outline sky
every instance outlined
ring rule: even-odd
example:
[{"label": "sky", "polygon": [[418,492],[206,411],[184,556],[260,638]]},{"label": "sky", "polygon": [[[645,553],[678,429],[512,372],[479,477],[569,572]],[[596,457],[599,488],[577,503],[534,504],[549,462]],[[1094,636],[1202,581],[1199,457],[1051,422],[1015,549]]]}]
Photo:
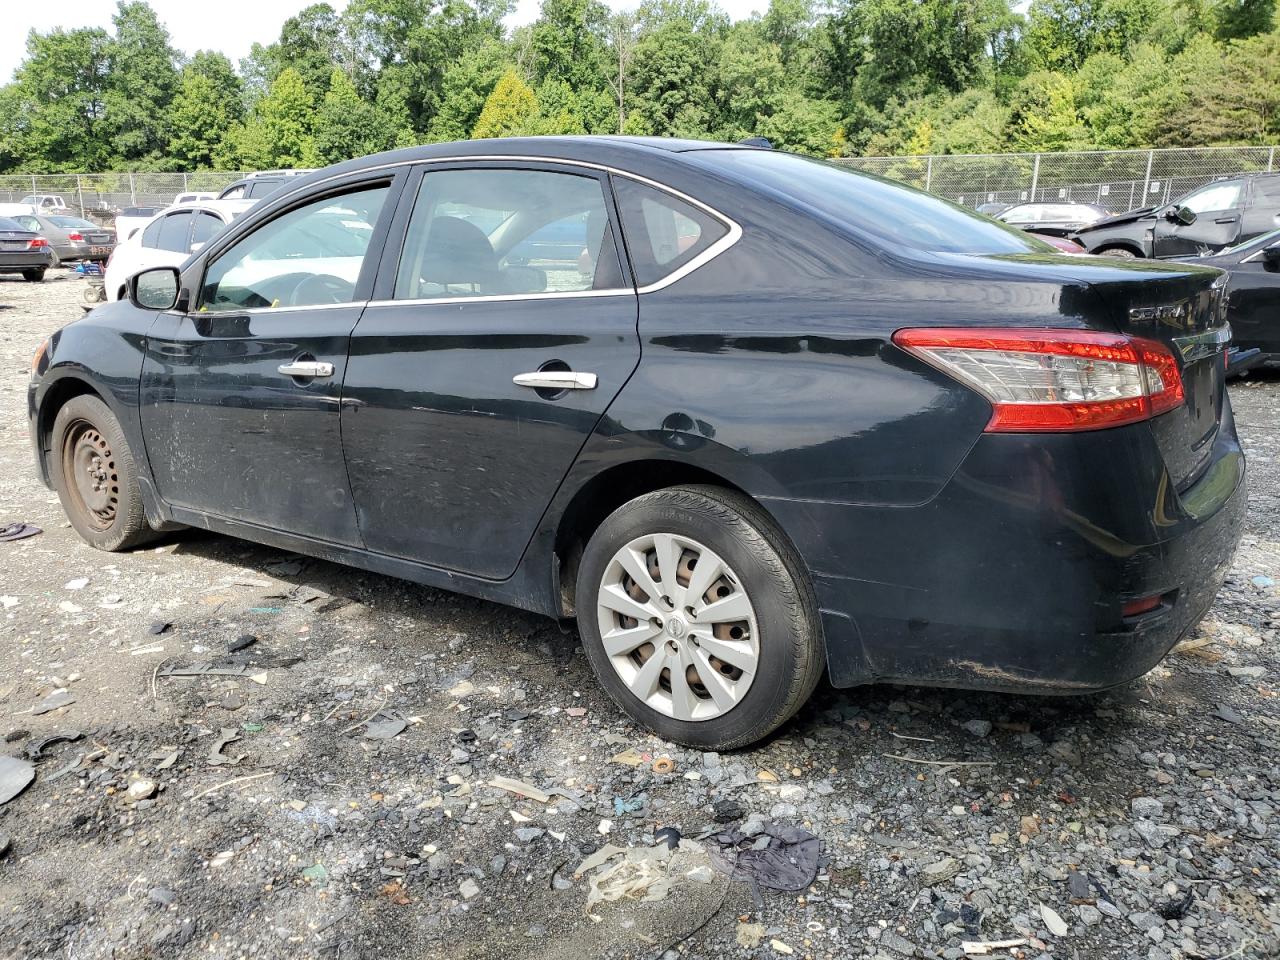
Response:
[{"label": "sky", "polygon": [[[200,49],[213,49],[224,53],[235,63],[247,55],[253,42],[268,43],[277,39],[282,22],[308,5],[311,0],[223,0],[213,5],[187,0],[148,0],[160,19],[167,26],[174,46],[188,55]],[[5,9],[0,19],[0,83],[8,82],[24,56],[27,34],[32,28],[44,33],[56,27],[100,26],[110,31],[115,0],[60,0],[56,3],[41,3],[24,0],[0,0]],[[721,7],[735,20],[747,17],[756,9],[765,9],[769,0],[718,0]],[[537,16],[540,0],[517,0],[517,9],[507,22],[512,26],[532,22]],[[638,0],[605,0],[614,10],[631,9],[638,5]],[[328,0],[337,10],[345,6],[344,0]]]}]

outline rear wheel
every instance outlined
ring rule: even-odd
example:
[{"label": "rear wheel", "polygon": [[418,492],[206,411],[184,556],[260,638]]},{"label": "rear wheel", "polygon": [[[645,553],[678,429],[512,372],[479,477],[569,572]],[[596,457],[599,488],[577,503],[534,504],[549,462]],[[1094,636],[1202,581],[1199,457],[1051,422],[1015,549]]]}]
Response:
[{"label": "rear wheel", "polygon": [[1137,259],[1138,255],[1129,248],[1121,247],[1111,247],[1098,251],[1099,255],[1104,256],[1122,259]]},{"label": "rear wheel", "polygon": [[601,685],[629,715],[667,739],[705,749],[732,749],[762,738],[790,718],[807,699],[821,676],[823,660],[816,606],[801,560],[770,518],[749,499],[717,487],[689,486],[660,490],[628,502],[607,518],[588,543],[579,569],[576,596],[580,631],[587,656]]},{"label": "rear wheel", "polygon": [[30,282],[40,282],[44,281],[46,269],[42,268],[29,269],[22,272],[24,279]]},{"label": "rear wheel", "polygon": [[98,549],[116,551],[135,547],[155,535],[145,517],[135,464],[119,423],[106,405],[97,397],[82,395],[71,399],[57,412],[52,433],[53,475],[58,496],[71,524],[85,541]]}]

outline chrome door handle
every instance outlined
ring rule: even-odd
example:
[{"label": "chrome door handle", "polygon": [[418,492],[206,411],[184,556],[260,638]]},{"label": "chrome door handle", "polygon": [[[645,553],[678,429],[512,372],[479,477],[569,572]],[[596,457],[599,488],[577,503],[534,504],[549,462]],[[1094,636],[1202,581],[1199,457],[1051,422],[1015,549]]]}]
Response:
[{"label": "chrome door handle", "polygon": [[589,390],[597,387],[597,376],[593,373],[582,373],[567,371],[546,370],[519,374],[513,377],[513,382],[517,385],[534,389],[559,390]]},{"label": "chrome door handle", "polygon": [[328,362],[312,361],[295,361],[291,363],[279,365],[277,369],[280,374],[300,378],[320,378],[331,377],[334,372],[334,365]]}]

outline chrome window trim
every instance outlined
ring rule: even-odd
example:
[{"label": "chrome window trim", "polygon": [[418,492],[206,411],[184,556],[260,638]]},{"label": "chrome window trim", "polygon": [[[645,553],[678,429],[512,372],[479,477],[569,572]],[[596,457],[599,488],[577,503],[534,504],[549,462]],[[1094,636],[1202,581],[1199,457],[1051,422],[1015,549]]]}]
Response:
[{"label": "chrome window trim", "polygon": [[476,302],[490,302],[544,300],[604,297],[631,296],[635,294],[635,290],[628,288],[614,288],[616,289],[573,291],[547,291],[523,294],[465,295],[433,298],[385,299],[367,301],[367,306],[372,307],[403,305],[460,304]]},{"label": "chrome window trim", "polygon": [[[671,285],[703,266],[735,245],[742,236],[742,228],[735,220],[715,208],[670,186],[627,170],[599,163],[549,156],[507,155],[484,155],[444,157],[399,161],[333,175],[313,183],[313,187],[334,181],[384,170],[408,166],[443,164],[489,163],[494,162],[542,163],[583,168],[626,178],[652,187],[698,208],[724,224],[729,229],[726,234],[693,259],[656,281],[634,290],[637,294],[653,293]],[[445,303],[444,297],[439,299],[374,301],[379,304],[387,302],[406,303]],[[505,295],[479,296],[465,299],[521,299],[539,294],[529,294],[513,298]],[[588,291],[588,293],[612,293],[612,291]],[[284,196],[296,191],[288,191]]]},{"label": "chrome window trim", "polygon": [[338,303],[331,303],[311,305],[289,305],[233,309],[225,310],[199,310],[193,311],[186,315],[193,317],[204,316],[237,315],[249,314],[254,315],[263,315],[303,311],[328,310],[347,308],[358,308],[363,309],[369,305],[371,301],[364,300]]}]

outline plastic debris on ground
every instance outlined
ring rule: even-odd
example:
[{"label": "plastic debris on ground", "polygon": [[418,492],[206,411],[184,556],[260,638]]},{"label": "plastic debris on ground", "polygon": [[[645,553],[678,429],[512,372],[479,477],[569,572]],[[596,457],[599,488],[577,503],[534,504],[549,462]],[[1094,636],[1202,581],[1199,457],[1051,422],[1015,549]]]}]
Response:
[{"label": "plastic debris on ground", "polygon": [[46,737],[31,741],[24,746],[23,752],[27,759],[34,761],[42,759],[45,751],[48,747],[60,742],[74,742],[80,740],[85,735],[80,731],[71,729],[71,731],[56,733]]},{"label": "plastic debris on ground", "polygon": [[35,779],[35,770],[32,764],[25,760],[9,756],[0,756],[0,804],[6,803],[21,793]]},{"label": "plastic debris on ground", "polygon": [[674,847],[662,841],[651,847],[622,847],[608,843],[584,859],[574,871],[575,878],[588,875],[587,908],[589,912],[597,903],[629,900],[656,902],[665,899],[678,881],[709,884],[715,877],[709,866],[705,849],[694,841],[680,839]]},{"label": "plastic debris on ground", "polygon": [[374,714],[365,724],[364,738],[378,740],[390,740],[405,730],[409,726],[408,722],[398,711],[391,709],[383,709]]},{"label": "plastic debris on ground", "polygon": [[19,522],[8,524],[0,528],[0,541],[9,542],[25,539],[41,534],[44,530],[34,525]]},{"label": "plastic debris on ground", "polygon": [[35,716],[44,714],[77,702],[75,696],[65,689],[52,692],[30,710],[31,715]]},{"label": "plastic debris on ground", "polygon": [[240,739],[239,732],[234,728],[221,728],[220,734],[211,748],[208,758],[209,765],[236,765],[244,759],[244,755],[229,756],[222,752],[225,746]]},{"label": "plastic debris on ground", "polygon": [[763,888],[795,893],[805,889],[816,879],[821,857],[821,842],[818,837],[801,828],[766,822],[759,834],[749,836],[736,829],[715,834],[707,838],[713,864],[732,879],[745,881]]}]

